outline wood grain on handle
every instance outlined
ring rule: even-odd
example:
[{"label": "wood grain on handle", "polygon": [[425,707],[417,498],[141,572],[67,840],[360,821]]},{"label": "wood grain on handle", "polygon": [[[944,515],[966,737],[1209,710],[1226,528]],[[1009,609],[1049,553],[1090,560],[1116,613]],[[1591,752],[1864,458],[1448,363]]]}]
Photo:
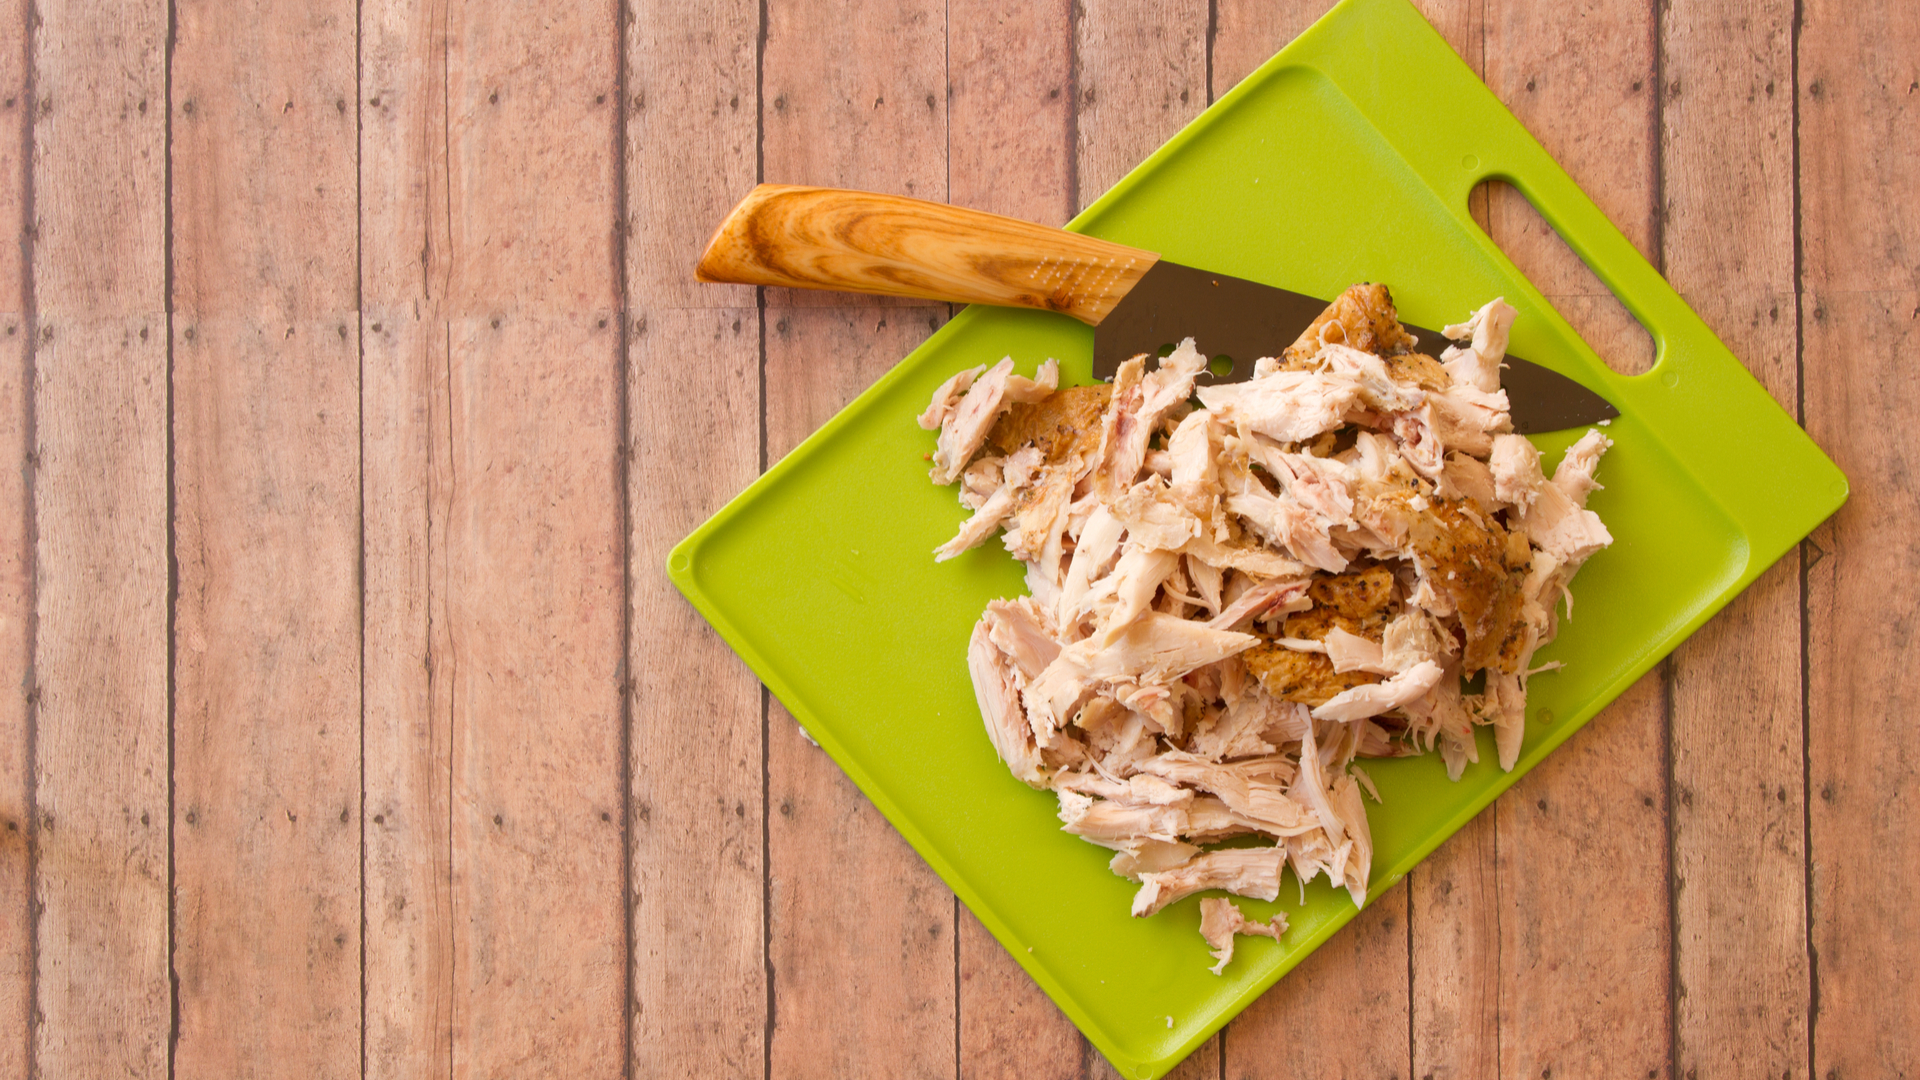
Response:
[{"label": "wood grain on handle", "polygon": [[762,184],[756,187],[723,221],[699,262],[695,276],[702,281],[836,290],[1057,311],[1096,326],[1159,258],[1154,253],[1016,219],[904,197],[837,189]]}]

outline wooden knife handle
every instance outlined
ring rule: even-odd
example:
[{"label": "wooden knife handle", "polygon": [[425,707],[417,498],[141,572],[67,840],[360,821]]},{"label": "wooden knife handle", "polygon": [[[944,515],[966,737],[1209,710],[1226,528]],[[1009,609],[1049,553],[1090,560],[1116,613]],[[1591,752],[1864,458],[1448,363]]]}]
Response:
[{"label": "wooden knife handle", "polygon": [[1002,216],[904,197],[837,189],[763,184],[756,187],[722,222],[695,269],[700,281],[837,290],[1056,311],[1096,326],[1160,257],[1151,252]]}]

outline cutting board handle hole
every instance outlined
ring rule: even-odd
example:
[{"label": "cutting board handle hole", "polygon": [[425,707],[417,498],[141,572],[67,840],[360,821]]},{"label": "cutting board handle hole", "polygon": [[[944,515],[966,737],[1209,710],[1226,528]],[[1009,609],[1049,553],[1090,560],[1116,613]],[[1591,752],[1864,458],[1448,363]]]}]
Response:
[{"label": "cutting board handle hole", "polygon": [[1469,197],[1470,210],[1483,231],[1613,371],[1634,376],[1651,370],[1656,355],[1653,336],[1518,189],[1502,180],[1486,180],[1475,187]]}]

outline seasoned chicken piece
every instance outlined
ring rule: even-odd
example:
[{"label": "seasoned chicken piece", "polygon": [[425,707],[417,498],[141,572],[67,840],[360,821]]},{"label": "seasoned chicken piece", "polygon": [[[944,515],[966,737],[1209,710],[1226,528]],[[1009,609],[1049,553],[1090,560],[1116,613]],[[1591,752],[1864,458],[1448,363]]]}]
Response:
[{"label": "seasoned chicken piece", "polygon": [[1378,676],[1362,672],[1336,673],[1326,655],[1297,651],[1276,643],[1264,642],[1247,650],[1241,657],[1267,692],[1280,700],[1318,706],[1351,689],[1380,681]]},{"label": "seasoned chicken piece", "polygon": [[[1380,682],[1378,675],[1362,671],[1338,672],[1325,652],[1324,638],[1335,628],[1366,638],[1376,637],[1383,629],[1392,600],[1393,574],[1382,566],[1374,565],[1351,573],[1315,577],[1307,589],[1316,606],[1311,609],[1288,616],[1279,642],[1264,642],[1243,654],[1243,660],[1269,694],[1283,700],[1315,707],[1358,687]],[[1319,644],[1319,652],[1304,651],[1308,642]]]},{"label": "seasoned chicken piece", "polygon": [[1394,675],[1385,682],[1355,687],[1342,693],[1313,709],[1314,718],[1342,721],[1352,721],[1374,716],[1399,708],[1424,696],[1437,685],[1442,675],[1442,668],[1431,661],[1421,661],[1406,671]]},{"label": "seasoned chicken piece", "polygon": [[1200,901],[1201,919],[1200,931],[1217,962],[1210,970],[1218,976],[1231,960],[1234,952],[1234,938],[1236,934],[1250,936],[1266,936],[1278,941],[1289,927],[1284,912],[1277,913],[1266,923],[1248,921],[1234,902],[1224,898],[1205,898]]},{"label": "seasoned chicken piece", "polygon": [[1109,868],[1117,875],[1137,883],[1141,874],[1168,871],[1184,864],[1201,852],[1201,848],[1189,843],[1147,839],[1124,842],[1110,861]]},{"label": "seasoned chicken piece", "polygon": [[1419,343],[1400,324],[1387,286],[1373,283],[1363,283],[1349,287],[1285,350],[1284,359],[1289,362],[1308,362],[1328,343],[1337,343],[1382,356],[1406,353]]},{"label": "seasoned chicken piece", "polygon": [[1424,582],[1445,599],[1447,611],[1435,611],[1436,616],[1457,613],[1465,638],[1464,666],[1469,675],[1495,660],[1519,609],[1520,567],[1510,567],[1507,532],[1492,518],[1482,518],[1463,502],[1440,501],[1414,516],[1409,532],[1410,545]]},{"label": "seasoned chicken piece", "polygon": [[1197,392],[1202,404],[1224,422],[1235,424],[1283,443],[1302,442],[1341,426],[1360,401],[1361,387],[1358,381],[1344,376],[1306,371],[1281,371],[1239,383],[1220,383],[1199,388]]},{"label": "seasoned chicken piece", "polygon": [[[1012,359],[1008,356],[973,380],[963,398],[945,411],[933,458],[934,467],[930,474],[936,484],[950,484],[957,478],[984,443],[989,431],[1002,411],[1010,405],[1009,394],[1016,400],[1037,400],[1053,388],[1043,383],[1014,376]],[[1052,369],[1044,365],[1041,373],[1043,380]],[[937,411],[931,406],[927,416]]]},{"label": "seasoned chicken piece", "polygon": [[924,430],[939,430],[943,425],[945,420],[978,377],[987,370],[985,364],[977,367],[958,372],[944,382],[935,390],[928,408],[916,420]]},{"label": "seasoned chicken piece", "polygon": [[1192,396],[1194,379],[1208,363],[1188,337],[1152,372],[1143,374],[1145,356],[1123,361],[1113,383],[1113,395],[1104,419],[1095,472],[1098,489],[1113,495],[1131,488],[1143,466],[1151,435],[1166,414]]},{"label": "seasoned chicken piece", "polygon": [[1435,493],[1438,498],[1455,500],[1469,499],[1478,513],[1484,518],[1499,509],[1494,480],[1487,463],[1462,452],[1450,452],[1447,457],[1440,480],[1437,484]]},{"label": "seasoned chicken piece", "polygon": [[1090,459],[1098,449],[1102,418],[1113,389],[1108,383],[1063,389],[1032,404],[1018,403],[1011,406],[992,427],[985,444],[995,453],[1007,454],[1029,445],[1039,448],[1047,464],[1059,464],[1080,459]]},{"label": "seasoned chicken piece", "polygon": [[1434,357],[1418,352],[1408,352],[1384,357],[1387,368],[1395,381],[1414,385],[1424,390],[1435,393],[1444,391],[1452,387],[1452,379],[1442,364]]},{"label": "seasoned chicken piece", "polygon": [[1539,452],[1526,437],[1515,434],[1506,434],[1495,437],[1487,466],[1492,478],[1495,496],[1501,501],[1512,505],[1524,512],[1532,507],[1540,489],[1546,482],[1541,470]]},{"label": "seasoned chicken piece", "polygon": [[1203,854],[1172,870],[1140,875],[1142,884],[1134,899],[1131,913],[1136,917],[1151,916],[1170,904],[1194,893],[1217,888],[1237,895],[1270,901],[1278,897],[1280,875],[1285,859],[1285,850],[1276,847],[1219,850]]},{"label": "seasoned chicken piece", "polygon": [[[1344,574],[1314,578],[1309,588],[1309,595],[1321,608],[1361,626],[1369,626],[1384,618],[1392,602],[1393,574],[1384,566],[1372,565]],[[1316,637],[1320,635],[1302,632],[1295,636]],[[1299,624],[1289,621],[1290,627],[1307,623],[1304,619]]]},{"label": "seasoned chicken piece", "polygon": [[1000,486],[983,502],[973,516],[963,523],[956,536],[935,550],[936,562],[946,561],[980,544],[1005,520],[1028,491],[1030,480],[1041,459],[1040,451],[1032,446],[1008,456],[1000,469]]},{"label": "seasoned chicken piece", "polygon": [[1011,661],[990,639],[989,618],[983,618],[975,627],[969,644],[968,663],[978,702],[991,741],[998,755],[1016,777],[1036,788],[1046,788],[1043,762],[1020,699],[1019,678]]},{"label": "seasoned chicken piece", "polygon": [[1602,486],[1593,479],[1600,456],[1614,444],[1597,429],[1590,429],[1566,452],[1551,481],[1564,492],[1575,505],[1584,507],[1587,495],[1593,490]]},{"label": "seasoned chicken piece", "polygon": [[1274,610],[1291,611],[1303,610],[1312,604],[1307,598],[1309,584],[1306,578],[1284,579],[1277,578],[1256,585],[1248,589],[1207,624],[1216,629],[1234,629],[1244,622],[1258,618]]},{"label": "seasoned chicken piece", "polygon": [[1509,333],[1516,311],[1500,297],[1479,308],[1464,324],[1449,325],[1442,330],[1445,336],[1456,341],[1471,339],[1467,347],[1451,346],[1441,355],[1442,363],[1456,385],[1469,385],[1490,393],[1500,389],[1499,369],[1507,348]]}]

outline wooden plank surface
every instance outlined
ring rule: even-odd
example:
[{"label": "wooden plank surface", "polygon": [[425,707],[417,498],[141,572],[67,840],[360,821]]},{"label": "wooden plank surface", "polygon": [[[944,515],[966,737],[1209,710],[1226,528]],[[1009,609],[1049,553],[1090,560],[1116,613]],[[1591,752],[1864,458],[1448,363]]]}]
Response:
[{"label": "wooden plank surface", "polygon": [[356,248],[355,42],[352,4],[283,9],[265,6],[178,5],[172,60],[173,435],[177,601],[174,613],[174,966],[177,1025],[171,1071],[180,1078],[285,1071],[319,1077],[357,1075],[360,1052],[360,797],[359,381]]},{"label": "wooden plank surface", "polygon": [[[1673,1067],[1684,1075],[1799,1076],[1806,1065],[1810,1011],[1806,936],[1799,555],[1791,552],[1676,652],[1669,662],[1673,941]],[[1790,413],[1798,410],[1793,183],[1793,4],[1713,3],[1664,8],[1661,26],[1662,265],[1671,282]]]},{"label": "wooden plank surface", "polygon": [[[966,0],[948,6],[949,202],[1055,226],[1064,224],[1073,214],[1075,86],[1073,74],[1073,0],[1031,3],[1020,0]],[[956,932],[958,1072],[965,1079],[1084,1076],[1098,1053],[972,913],[959,904]]]},{"label": "wooden plank surface", "polygon": [[40,4],[33,49],[33,463],[37,619],[33,639],[36,956],[33,1067],[44,1076],[104,1071],[147,1075],[166,1066],[171,1013],[169,962],[167,315],[165,298],[166,6],[149,2],[109,10],[91,4]]},{"label": "wooden plank surface", "polygon": [[[955,904],[952,894],[824,754],[805,739],[787,711],[769,699],[766,733],[767,786],[768,1070],[779,1076],[952,1076],[957,1069]],[[870,0],[845,6],[768,5],[762,68],[762,176],[769,181],[836,185],[944,200],[947,192],[946,18],[943,2]],[[948,316],[946,307],[768,288],[764,318],[765,462],[776,461],[935,329]]]},{"label": "wooden plank surface", "polygon": [[[556,7],[531,20],[503,6],[475,5],[448,11],[444,159],[448,201],[447,344],[444,378],[434,386],[433,460],[444,463],[444,514],[433,617],[448,629],[434,666],[451,712],[454,1077],[491,1077],[537,1064],[557,1074],[596,1078],[622,1074],[627,1038],[622,1005],[626,992],[624,713],[625,549],[619,255],[618,8],[611,4]],[[562,881],[567,901],[555,903],[549,890]],[[527,1022],[532,1001],[540,1002],[540,1023]]]},{"label": "wooden plank surface", "polygon": [[26,216],[30,183],[31,107],[27,100],[29,61],[26,0],[0,4],[0,25],[23,30],[0,46],[0,236],[18,236],[21,243],[0,243],[0,460],[9,464],[0,470],[0,678],[7,689],[0,697],[0,1029],[16,1033],[0,1040],[0,1077],[24,1077],[29,1069],[32,1022],[33,933],[30,912],[29,704],[26,674],[32,663],[31,625],[35,610],[30,493],[25,465],[30,453],[30,335]]},{"label": "wooden plank surface", "polygon": [[1910,1075],[1920,1070],[1920,997],[1906,990],[1920,961],[1920,921],[1907,897],[1920,871],[1920,816],[1909,797],[1920,771],[1909,719],[1920,685],[1911,668],[1894,659],[1909,655],[1912,621],[1920,600],[1912,575],[1916,510],[1913,444],[1899,434],[1920,410],[1911,370],[1920,335],[1920,199],[1920,148],[1912,136],[1920,93],[1920,13],[1911,4],[1871,8],[1821,2],[1804,5],[1799,38],[1797,104],[1805,425],[1850,478],[1852,498],[1808,543],[1805,550],[1809,953],[1815,1010],[1810,1032],[1810,1071],[1817,1076]]},{"label": "wooden plank surface", "polygon": [[[1670,1068],[1668,1010],[1646,1006],[1669,1001],[1670,929],[1668,913],[1666,691],[1658,668],[1644,677],[1497,802],[1496,898],[1500,930],[1496,970],[1500,990],[1498,1060],[1502,1074],[1643,1076]],[[1659,178],[1655,149],[1656,34],[1645,5],[1624,0],[1590,0],[1552,11],[1522,4],[1488,5],[1484,33],[1485,81],[1642,253],[1655,256]],[[1598,353],[1617,369],[1644,370],[1650,357],[1643,332],[1515,190],[1501,186],[1489,199],[1490,234]],[[1598,891],[1606,904],[1568,902]]]},{"label": "wooden plank surface", "polygon": [[[480,1075],[541,1069],[583,1075],[1108,1076],[1112,1070],[670,587],[661,568],[669,547],[949,317],[944,306],[693,285],[686,272],[713,223],[756,179],[866,186],[1060,223],[1331,6],[1327,0],[1279,2],[739,0],[699,9],[649,0],[527,12],[482,5],[206,6],[166,5],[3,2],[0,44],[0,224],[21,242],[0,244],[0,440],[23,464],[0,472],[0,650],[20,691],[0,704],[0,1029],[0,1075]],[[1422,0],[1421,11],[1850,475],[1855,497],[1835,519],[1174,1075],[1875,1075],[1920,1067],[1913,996],[1899,993],[1920,933],[1901,889],[1916,874],[1904,716],[1920,693],[1898,662],[1917,598],[1906,574],[1913,501],[1902,431],[1920,411],[1905,371],[1920,294],[1914,263],[1920,23],[1902,4],[1591,0],[1551,10],[1510,0]],[[1641,371],[1650,341],[1515,192],[1494,188],[1475,198],[1484,226],[1610,364]]]},{"label": "wooden plank surface", "polygon": [[[1298,1075],[1401,1077],[1409,1059],[1409,888],[1403,883],[1376,901],[1229,1025],[1222,1036],[1221,1075],[1250,1080]],[[1277,4],[1230,0],[1215,4],[1210,88],[1215,96],[1233,87],[1333,5],[1322,0]],[[1301,1032],[1340,1031],[1338,1038],[1301,1038]]]},{"label": "wooden plank surface", "polygon": [[360,406],[363,716],[361,730],[363,1068],[369,1079],[406,1080],[446,1076],[452,1059],[455,1004],[451,843],[452,714],[445,665],[448,654],[444,606],[436,610],[433,575],[446,524],[446,450],[434,454],[434,433],[446,429],[445,412],[433,409],[434,389],[446,371],[450,248],[445,160],[446,52],[439,13],[406,3],[367,2],[360,5],[358,96],[361,393]]},{"label": "wooden plank surface", "polygon": [[[757,178],[759,4],[736,0],[699,9],[671,3],[635,3],[627,34],[625,101],[627,381],[630,526],[631,814],[629,819],[632,928],[631,1073],[637,1077],[761,1075],[768,1059],[767,872],[762,690],[750,671],[682,599],[665,574],[669,549],[755,477],[761,465],[761,320],[754,289],[697,284],[689,273],[714,225]],[[695,432],[702,460],[689,468],[687,440]]]}]

